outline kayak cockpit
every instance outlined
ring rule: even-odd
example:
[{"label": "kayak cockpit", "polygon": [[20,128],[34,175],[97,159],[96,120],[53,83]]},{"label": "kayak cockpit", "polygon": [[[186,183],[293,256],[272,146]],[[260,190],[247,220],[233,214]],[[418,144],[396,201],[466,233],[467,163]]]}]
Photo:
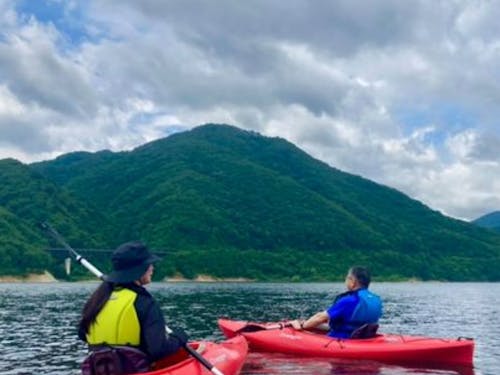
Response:
[{"label": "kayak cockpit", "polygon": [[[152,367],[152,371],[154,371],[172,367],[173,366],[183,366],[186,361],[194,361],[194,358],[183,348],[181,348],[175,353],[167,356],[155,362]],[[189,344],[192,349],[197,350],[195,351],[202,355],[206,348],[205,344],[202,342],[195,342]]]}]

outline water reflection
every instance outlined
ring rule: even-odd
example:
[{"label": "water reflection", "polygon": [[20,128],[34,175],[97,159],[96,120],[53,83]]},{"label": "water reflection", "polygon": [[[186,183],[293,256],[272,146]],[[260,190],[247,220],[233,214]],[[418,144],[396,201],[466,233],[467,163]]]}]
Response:
[{"label": "water reflection", "polygon": [[[300,374],[332,375],[337,374],[407,375],[500,375],[500,325],[494,323],[500,313],[500,283],[374,283],[373,289],[385,299],[385,311],[380,330],[387,333],[418,334],[437,337],[473,336],[476,340],[475,362],[476,370],[460,371],[453,369],[421,369],[402,366],[355,362],[336,362],[251,353],[241,375]],[[52,284],[0,284],[0,375],[47,374],[79,374],[79,365],[86,352],[85,345],[77,340],[76,327],[82,305],[98,283],[56,283]],[[171,284],[155,283],[148,288],[158,300],[170,325],[184,328],[193,339],[222,340],[223,336],[216,326],[216,319],[222,316],[247,320],[274,321],[288,318],[305,317],[327,306],[335,294],[343,290],[342,283],[334,284],[235,284],[225,283],[205,284],[189,283]]]},{"label": "water reflection", "polygon": [[425,368],[408,366],[384,364],[378,362],[368,361],[334,360],[330,360],[323,358],[298,358],[279,354],[259,353],[251,353],[248,358],[242,371],[242,375],[264,375],[273,374],[306,375],[412,375],[477,375],[472,368]]}]

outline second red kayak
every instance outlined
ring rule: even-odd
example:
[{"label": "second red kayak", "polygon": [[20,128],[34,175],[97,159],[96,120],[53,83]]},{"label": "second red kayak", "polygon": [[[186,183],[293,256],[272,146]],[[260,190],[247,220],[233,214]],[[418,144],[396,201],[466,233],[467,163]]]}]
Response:
[{"label": "second red kayak", "polygon": [[389,363],[405,363],[432,364],[451,366],[473,366],[474,340],[463,338],[449,339],[391,334],[377,334],[374,338],[364,339],[340,339],[330,337],[323,333],[296,330],[290,327],[284,327],[278,323],[257,323],[224,319],[218,319],[218,325],[226,337],[233,337],[240,334],[246,338],[252,350],[267,352],[276,352],[303,356],[318,357],[371,360]]}]

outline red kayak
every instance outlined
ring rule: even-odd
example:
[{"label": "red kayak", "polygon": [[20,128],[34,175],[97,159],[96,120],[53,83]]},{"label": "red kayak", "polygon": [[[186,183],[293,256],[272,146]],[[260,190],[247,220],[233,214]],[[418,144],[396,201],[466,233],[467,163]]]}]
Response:
[{"label": "red kayak", "polygon": [[[247,355],[248,349],[248,345],[244,337],[239,336],[219,343],[209,342],[198,342],[190,343],[189,346],[196,350],[203,357],[215,367],[224,375],[235,375],[239,374]],[[174,355],[165,358],[157,362],[152,371],[145,373],[140,373],[142,375],[214,375],[197,360],[191,356],[183,348]]]},{"label": "red kayak", "polygon": [[411,363],[421,365],[458,366],[472,366],[473,362],[474,340],[465,338],[449,339],[391,334],[377,334],[374,338],[362,339],[341,339],[329,337],[324,332],[300,331],[279,323],[256,323],[244,321],[236,321],[224,319],[218,319],[218,325],[226,337],[233,337],[239,334],[246,338],[251,349],[264,352],[276,352],[311,357],[372,360],[388,363]]}]

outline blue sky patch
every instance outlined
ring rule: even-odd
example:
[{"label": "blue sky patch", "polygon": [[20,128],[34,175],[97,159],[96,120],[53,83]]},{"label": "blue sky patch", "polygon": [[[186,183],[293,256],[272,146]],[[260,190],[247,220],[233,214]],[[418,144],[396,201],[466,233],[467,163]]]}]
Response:
[{"label": "blue sky patch", "polygon": [[39,0],[35,1],[29,0],[21,0],[16,3],[16,11],[21,17],[26,18],[34,17],[38,22],[46,24],[51,23],[72,46],[77,46],[86,41],[93,39],[95,38],[87,32],[85,17],[85,2],[70,2],[51,0]]},{"label": "blue sky patch", "polygon": [[410,134],[423,127],[432,126],[436,129],[431,136],[433,143],[441,144],[446,137],[446,134],[453,134],[475,126],[476,116],[470,111],[454,103],[440,102],[438,103],[432,103],[428,106],[424,107],[420,105],[414,105],[400,106],[394,109],[393,114],[395,118],[403,127],[405,134]]}]

